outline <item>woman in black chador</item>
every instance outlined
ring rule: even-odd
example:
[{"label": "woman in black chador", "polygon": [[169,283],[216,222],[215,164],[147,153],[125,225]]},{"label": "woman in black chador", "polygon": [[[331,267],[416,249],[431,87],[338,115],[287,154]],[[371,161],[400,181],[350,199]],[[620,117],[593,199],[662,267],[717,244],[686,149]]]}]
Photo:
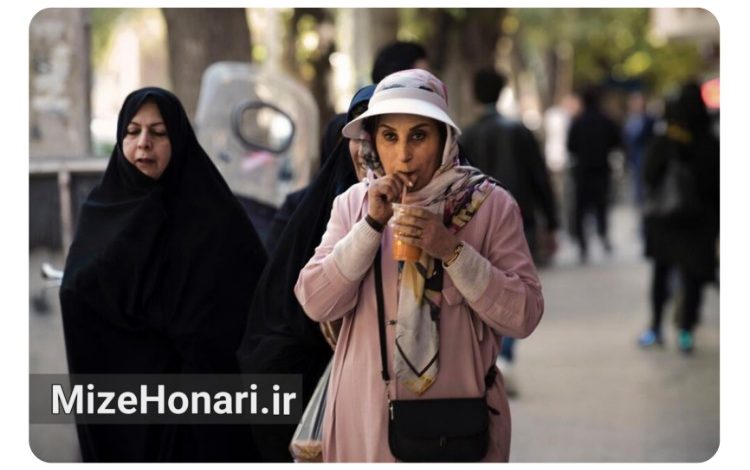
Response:
[{"label": "woman in black chador", "polygon": [[[366,175],[361,157],[360,140],[341,138],[341,127],[366,110],[375,86],[370,85],[360,89],[352,99],[347,114],[327,128],[325,142],[336,142],[313,182],[296,196],[297,200],[289,199],[282,209],[290,218],[286,221],[278,215],[274,225],[278,238],[272,241],[275,248],[270,254],[269,262],[259,282],[259,288],[252,304],[245,334],[237,353],[243,372],[258,374],[273,373],[302,374],[303,405],[307,404],[333,353],[321,330],[321,325],[307,318],[293,293],[293,288],[301,269],[312,255],[326,229],[334,199]],[[253,430],[263,461],[281,462],[292,461],[289,447],[296,425],[256,425]],[[326,331],[327,339],[332,342],[337,326],[332,323]]]},{"label": "woman in black chador", "polygon": [[[197,140],[182,105],[172,93],[158,88],[145,88],[132,92],[126,99],[118,117],[116,145],[100,184],[90,193],[82,208],[77,231],[67,259],[60,295],[69,370],[74,374],[139,374],[238,373],[235,351],[242,337],[252,296],[267,256],[248,217]],[[246,425],[78,425],[82,456],[85,461],[254,461],[258,454]]]}]

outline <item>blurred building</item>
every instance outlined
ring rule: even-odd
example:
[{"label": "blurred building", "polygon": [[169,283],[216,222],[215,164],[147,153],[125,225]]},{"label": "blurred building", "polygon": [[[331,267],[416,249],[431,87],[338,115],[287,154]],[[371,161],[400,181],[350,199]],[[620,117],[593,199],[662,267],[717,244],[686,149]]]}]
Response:
[{"label": "blurred building", "polygon": [[719,25],[714,15],[708,10],[701,8],[656,8],[651,10],[652,33],[668,40],[699,40],[710,44],[715,41],[718,46],[719,34]]},{"label": "blurred building", "polygon": [[710,11],[702,8],[656,8],[651,10],[651,31],[654,37],[667,41],[683,41],[696,43],[704,59],[714,73],[719,74],[720,28],[717,19]]},{"label": "blurred building", "polygon": [[91,113],[89,94],[91,87],[90,44],[90,19],[88,9],[46,9],[39,12],[31,21],[29,29],[30,64],[29,69],[29,99],[30,239],[30,248],[41,246],[55,249],[68,246],[71,240],[77,201],[84,197],[103,168],[102,162],[91,162],[92,149],[89,128]]},{"label": "blurred building", "polygon": [[31,21],[29,31],[30,63],[29,69],[30,153],[31,159],[48,157],[74,158],[89,154],[91,149],[88,128],[91,113],[89,96],[91,71],[89,63],[89,24],[87,11],[82,9],[46,9],[39,12]]}]

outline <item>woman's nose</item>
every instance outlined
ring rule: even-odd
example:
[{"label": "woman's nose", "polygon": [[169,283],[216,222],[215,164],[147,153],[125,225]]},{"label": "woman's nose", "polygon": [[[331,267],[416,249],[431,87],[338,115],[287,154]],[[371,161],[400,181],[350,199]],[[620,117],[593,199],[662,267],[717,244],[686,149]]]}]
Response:
[{"label": "woman's nose", "polygon": [[399,160],[403,162],[407,162],[411,160],[412,158],[412,153],[410,147],[405,143],[400,145],[399,144],[398,152],[399,152],[398,156]]},{"label": "woman's nose", "polygon": [[139,135],[137,144],[139,148],[145,148],[149,146],[150,146],[150,138],[147,131],[142,131]]}]

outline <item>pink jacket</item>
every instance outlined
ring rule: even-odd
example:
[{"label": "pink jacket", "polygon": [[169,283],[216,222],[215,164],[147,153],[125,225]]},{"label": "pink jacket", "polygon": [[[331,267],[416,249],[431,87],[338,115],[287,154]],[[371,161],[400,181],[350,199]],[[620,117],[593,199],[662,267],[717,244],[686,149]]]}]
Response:
[{"label": "pink jacket", "polygon": [[[332,253],[334,247],[367,212],[367,188],[359,182],[335,200],[327,229],[314,255],[301,272],[294,292],[308,316],[315,321],[329,321],[343,317],[343,324],[334,356],[323,427],[323,459],[327,462],[395,462],[387,441],[387,406],[385,386],[380,374],[381,366],[373,268],[367,271],[362,279],[351,281],[342,274]],[[439,373],[436,381],[420,398],[450,398],[483,396],[485,374],[495,362],[502,336],[525,338],[535,329],[543,313],[541,286],[524,237],[521,217],[517,204],[505,190],[496,187],[476,214],[458,235],[470,249],[462,252],[461,257],[482,256],[491,262],[490,281],[483,293],[473,302],[467,301],[450,277],[462,275],[447,268],[444,280],[440,327]],[[488,404],[501,413],[490,415],[490,446],[485,461],[508,461],[510,444],[510,414],[502,379],[500,374],[488,392]],[[387,320],[395,319],[397,291],[397,263],[391,259],[391,227],[386,227],[381,240],[383,284]],[[407,399],[419,398],[392,379],[390,386],[390,398]],[[388,360],[391,377],[395,326],[387,326],[386,336]]]}]

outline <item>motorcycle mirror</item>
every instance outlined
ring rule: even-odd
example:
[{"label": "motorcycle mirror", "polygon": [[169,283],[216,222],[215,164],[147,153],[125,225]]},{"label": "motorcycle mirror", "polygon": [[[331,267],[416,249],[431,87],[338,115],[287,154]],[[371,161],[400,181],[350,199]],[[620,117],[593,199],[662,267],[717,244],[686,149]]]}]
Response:
[{"label": "motorcycle mirror", "polygon": [[233,110],[231,121],[232,131],[242,145],[248,150],[264,150],[277,155],[284,153],[292,144],[296,129],[294,122],[289,115],[277,107],[267,102],[256,100],[250,100],[239,103]]}]

